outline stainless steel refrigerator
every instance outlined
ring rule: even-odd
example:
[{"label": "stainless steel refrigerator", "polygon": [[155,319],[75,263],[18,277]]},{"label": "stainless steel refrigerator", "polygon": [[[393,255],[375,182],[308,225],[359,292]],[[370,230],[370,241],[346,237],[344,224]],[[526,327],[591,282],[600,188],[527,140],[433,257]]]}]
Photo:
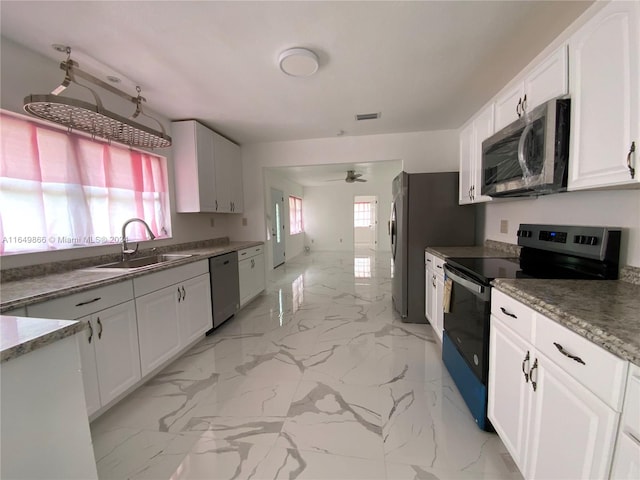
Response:
[{"label": "stainless steel refrigerator", "polygon": [[425,312],[425,266],[424,255],[426,246],[470,246],[475,244],[475,225],[476,207],[472,205],[458,205],[458,172],[408,174],[402,171],[392,182],[393,205],[391,210],[390,229],[393,268],[392,289],[393,306],[401,316],[402,321],[410,323],[427,323]]}]

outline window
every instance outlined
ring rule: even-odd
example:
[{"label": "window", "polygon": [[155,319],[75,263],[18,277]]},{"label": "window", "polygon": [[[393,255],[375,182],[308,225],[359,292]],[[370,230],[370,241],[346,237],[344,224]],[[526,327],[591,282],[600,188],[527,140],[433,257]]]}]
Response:
[{"label": "window", "polygon": [[354,227],[367,227],[371,226],[372,222],[371,217],[372,216],[371,203],[369,202],[354,202]]},{"label": "window", "polygon": [[[131,217],[143,218],[157,237],[168,237],[171,233],[169,199],[166,158],[150,153],[121,146],[95,141],[83,135],[72,133],[6,112],[0,112],[1,130],[0,171],[0,234],[2,238],[0,249],[1,254],[51,250],[121,242],[121,229],[124,222]],[[147,239],[142,224],[131,224],[127,232],[129,240]]]},{"label": "window", "polygon": [[298,234],[303,232],[302,203],[302,199],[294,196],[289,196],[289,203],[290,225],[290,235]]}]

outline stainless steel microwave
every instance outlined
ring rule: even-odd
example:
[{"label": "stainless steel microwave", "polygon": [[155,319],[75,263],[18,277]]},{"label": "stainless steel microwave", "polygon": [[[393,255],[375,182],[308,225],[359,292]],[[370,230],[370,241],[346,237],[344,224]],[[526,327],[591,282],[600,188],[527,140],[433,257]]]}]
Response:
[{"label": "stainless steel microwave", "polygon": [[542,104],[482,142],[482,181],[481,190],[482,194],[494,197],[521,196],[538,195],[566,191],[569,152],[570,102],[569,98],[557,98]]}]

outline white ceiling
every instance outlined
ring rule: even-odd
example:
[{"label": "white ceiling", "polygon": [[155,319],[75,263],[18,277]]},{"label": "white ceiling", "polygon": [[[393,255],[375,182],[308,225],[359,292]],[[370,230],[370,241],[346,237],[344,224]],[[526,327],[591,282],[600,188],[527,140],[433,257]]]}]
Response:
[{"label": "white ceiling", "polygon": [[[320,2],[117,1],[1,1],[1,34],[59,62],[65,57],[51,48],[54,43],[72,46],[72,56],[84,54],[142,86],[149,107],[172,120],[195,118],[239,143],[331,137],[342,130],[346,136],[458,128],[592,2],[577,1],[504,1]],[[310,78],[293,78],[285,75],[276,67],[279,53],[290,47],[310,47],[320,56],[320,69]],[[383,112],[380,119],[355,123],[355,113]]]},{"label": "white ceiling", "polygon": [[332,164],[308,166],[273,167],[268,169],[287,179],[305,187],[316,187],[339,186],[344,185],[348,170],[353,170],[357,173],[362,174],[361,178],[369,182],[382,181],[388,181],[389,188],[391,188],[390,180],[394,178],[398,173],[402,171],[402,163],[399,159],[394,161],[386,161],[340,164]]}]

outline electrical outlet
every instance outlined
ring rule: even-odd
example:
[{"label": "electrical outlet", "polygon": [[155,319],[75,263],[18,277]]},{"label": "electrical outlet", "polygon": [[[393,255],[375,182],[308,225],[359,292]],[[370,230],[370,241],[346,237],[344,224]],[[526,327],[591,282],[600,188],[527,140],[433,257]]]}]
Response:
[{"label": "electrical outlet", "polygon": [[311,239],[311,243],[313,244],[314,243],[314,239]]},{"label": "electrical outlet", "polygon": [[244,217],[242,219],[242,226],[247,226],[247,219],[248,218]]},{"label": "electrical outlet", "polygon": [[210,217],[210,227],[215,227],[215,219],[212,217]]},{"label": "electrical outlet", "polygon": [[341,244],[343,241],[343,239],[341,238],[339,240]]},{"label": "electrical outlet", "polygon": [[509,233],[508,232],[508,220],[504,220],[503,218],[500,223],[500,233],[505,234]]}]

